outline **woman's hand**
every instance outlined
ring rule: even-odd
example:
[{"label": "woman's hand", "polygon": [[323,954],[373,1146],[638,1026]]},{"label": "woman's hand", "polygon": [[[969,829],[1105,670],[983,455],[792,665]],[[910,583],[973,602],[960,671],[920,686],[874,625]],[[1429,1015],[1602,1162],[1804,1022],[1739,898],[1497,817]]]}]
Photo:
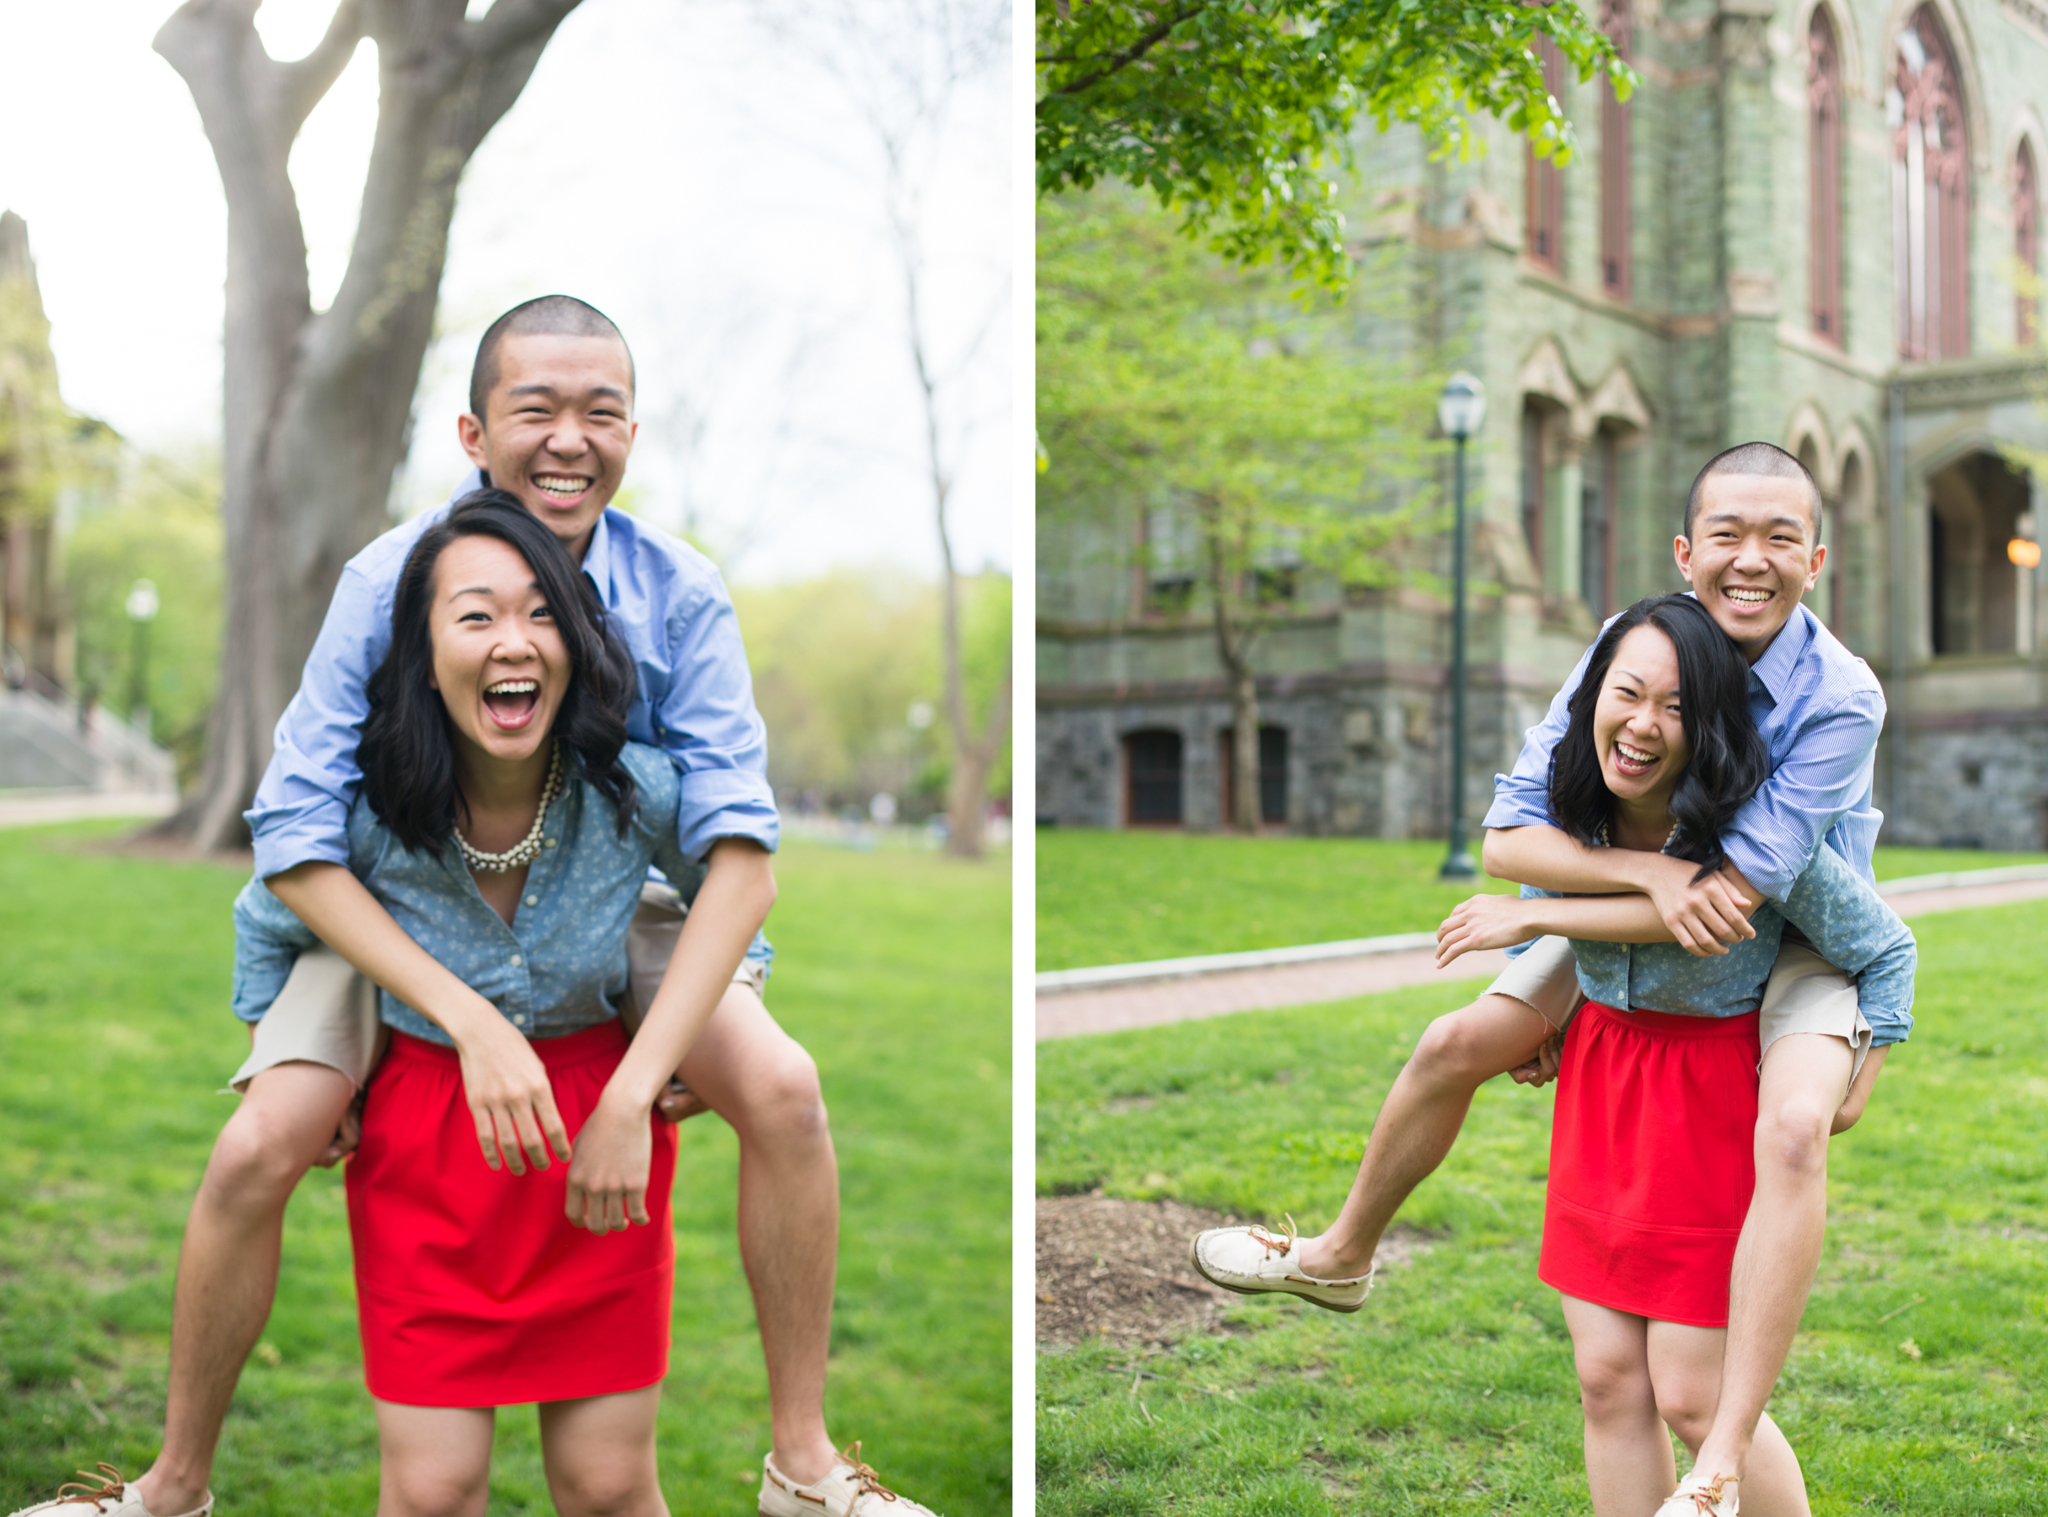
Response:
[{"label": "woman's hand", "polygon": [[1541,934],[1528,923],[1528,904],[1513,896],[1482,894],[1471,897],[1456,907],[1437,930],[1436,966],[1442,969],[1467,952],[1508,947]]},{"label": "woman's hand", "polygon": [[549,1150],[566,1163],[573,1153],[544,1067],[525,1037],[485,1003],[490,1015],[467,1020],[459,1032],[450,1026],[460,1057],[464,1088],[485,1162],[495,1171],[506,1166],[516,1175],[526,1174],[525,1158],[539,1171],[549,1168]]},{"label": "woman's hand", "polygon": [[630,1110],[607,1090],[578,1136],[567,1182],[566,1213],[570,1223],[596,1234],[625,1229],[629,1221],[647,1225],[646,1192],[650,1173],[652,1138],[647,1109]]}]

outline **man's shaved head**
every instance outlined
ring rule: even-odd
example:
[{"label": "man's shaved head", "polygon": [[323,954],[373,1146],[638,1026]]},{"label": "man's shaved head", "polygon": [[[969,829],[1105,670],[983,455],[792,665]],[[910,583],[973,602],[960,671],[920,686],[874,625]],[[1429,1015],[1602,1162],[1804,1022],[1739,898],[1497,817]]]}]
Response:
[{"label": "man's shaved head", "polygon": [[1770,443],[1755,441],[1734,446],[1716,455],[1699,471],[1689,493],[1684,520],[1684,535],[1691,540],[1705,484],[1712,478],[1728,474],[1803,480],[1810,499],[1814,544],[1820,542],[1823,510],[1821,493],[1810,471],[1793,455]]},{"label": "man's shaved head", "polygon": [[535,335],[608,338],[617,341],[627,354],[628,372],[637,390],[637,376],[630,351],[616,325],[596,308],[574,297],[556,294],[539,297],[514,307],[492,322],[479,344],[472,372],[469,399],[471,413],[482,421],[489,396],[500,377],[499,350],[505,337]]}]

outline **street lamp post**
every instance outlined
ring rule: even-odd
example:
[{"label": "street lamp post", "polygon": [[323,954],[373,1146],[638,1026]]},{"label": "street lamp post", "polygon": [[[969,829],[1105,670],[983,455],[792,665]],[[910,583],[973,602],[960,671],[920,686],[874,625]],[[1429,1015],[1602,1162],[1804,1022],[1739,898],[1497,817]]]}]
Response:
[{"label": "street lamp post", "polygon": [[131,725],[147,732],[149,723],[147,670],[149,626],[161,608],[158,592],[151,579],[139,578],[134,582],[126,599],[125,607],[133,631],[128,718]]},{"label": "street lamp post", "polygon": [[1452,376],[1439,397],[1439,420],[1442,431],[1454,440],[1455,517],[1453,571],[1452,737],[1450,775],[1449,852],[1439,874],[1442,879],[1466,879],[1476,876],[1478,867],[1466,847],[1464,797],[1466,758],[1466,669],[1467,665],[1466,558],[1467,541],[1465,456],[1467,439],[1483,425],[1486,401],[1483,383],[1462,370]]}]

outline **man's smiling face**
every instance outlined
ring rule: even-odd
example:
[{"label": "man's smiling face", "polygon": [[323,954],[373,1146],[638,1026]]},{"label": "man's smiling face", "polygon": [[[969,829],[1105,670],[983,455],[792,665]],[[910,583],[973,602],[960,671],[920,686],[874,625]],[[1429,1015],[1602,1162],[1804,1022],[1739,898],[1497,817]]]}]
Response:
[{"label": "man's smiling face", "polygon": [[632,367],[625,346],[613,338],[526,334],[504,336],[497,355],[497,381],[487,397],[485,416],[463,415],[457,424],[463,449],[496,487],[512,493],[581,560],[597,520],[618,489],[638,426],[632,419]]},{"label": "man's smiling face", "polygon": [[1803,479],[1727,472],[1703,481],[1690,539],[1679,535],[1674,545],[1678,567],[1709,614],[1752,663],[1761,656],[1792,615],[1802,595],[1814,586],[1827,552],[1817,543],[1813,494]]}]

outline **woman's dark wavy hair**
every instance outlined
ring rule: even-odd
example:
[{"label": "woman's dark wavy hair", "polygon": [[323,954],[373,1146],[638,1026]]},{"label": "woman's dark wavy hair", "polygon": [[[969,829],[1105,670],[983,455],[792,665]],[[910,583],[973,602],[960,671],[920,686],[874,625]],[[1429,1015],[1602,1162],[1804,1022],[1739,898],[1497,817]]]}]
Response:
[{"label": "woman's dark wavy hair", "polygon": [[636,784],[617,759],[627,738],[626,715],[636,685],[633,661],[611,628],[597,593],[556,537],[507,492],[488,488],[463,496],[442,521],[422,533],[405,562],[395,590],[391,649],[368,683],[369,710],[358,749],[365,800],[405,848],[439,856],[466,805],[457,784],[450,719],[441,696],[431,685],[433,656],[430,618],[437,561],[449,544],[465,536],[493,537],[512,546],[530,566],[567,651],[570,678],[551,730],[568,757],[616,808],[619,836],[625,836],[635,807]]},{"label": "woman's dark wavy hair", "polygon": [[1553,750],[1549,779],[1549,809],[1563,829],[1589,847],[1599,844],[1612,817],[1614,799],[1602,775],[1593,729],[1595,706],[1619,644],[1630,631],[1649,623],[1665,633],[1676,651],[1681,697],[1681,722],[1691,755],[1670,797],[1669,808],[1681,831],[1672,853],[1700,865],[1695,884],[1724,863],[1719,831],[1769,774],[1768,754],[1749,709],[1749,667],[1707,611],[1691,596],[1673,594],[1643,598],[1616,617],[1595,645],[1582,680],[1568,702],[1569,728]]}]

